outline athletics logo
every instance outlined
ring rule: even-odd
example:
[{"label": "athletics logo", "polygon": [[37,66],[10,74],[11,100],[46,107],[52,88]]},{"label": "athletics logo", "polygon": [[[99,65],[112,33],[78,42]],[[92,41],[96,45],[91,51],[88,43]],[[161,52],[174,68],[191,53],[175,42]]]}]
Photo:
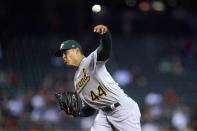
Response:
[{"label": "athletics logo", "polygon": [[60,47],[61,50],[64,45],[64,43],[62,43]]}]

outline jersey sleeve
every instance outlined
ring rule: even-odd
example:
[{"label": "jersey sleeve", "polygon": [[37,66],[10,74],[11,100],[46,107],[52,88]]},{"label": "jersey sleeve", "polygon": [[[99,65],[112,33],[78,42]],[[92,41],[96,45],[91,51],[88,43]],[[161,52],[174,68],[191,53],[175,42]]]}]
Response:
[{"label": "jersey sleeve", "polygon": [[93,71],[96,69],[97,61],[97,50],[96,50],[90,54],[87,58],[89,65],[89,69]]},{"label": "jersey sleeve", "polygon": [[97,57],[98,57],[97,53],[97,49],[91,53],[86,59],[86,63],[85,61],[86,66],[90,69],[88,70],[95,71],[97,64],[104,64],[107,62],[105,61],[97,61]]}]

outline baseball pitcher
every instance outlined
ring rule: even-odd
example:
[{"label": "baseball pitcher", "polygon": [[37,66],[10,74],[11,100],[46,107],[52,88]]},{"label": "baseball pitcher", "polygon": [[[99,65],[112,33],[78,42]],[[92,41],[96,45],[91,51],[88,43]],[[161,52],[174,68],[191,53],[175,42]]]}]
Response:
[{"label": "baseball pitcher", "polygon": [[60,108],[65,111],[68,115],[72,115],[75,117],[86,117],[91,115],[95,113],[95,109],[99,111],[92,126],[90,131],[141,131],[140,120],[141,114],[137,103],[127,95],[124,92],[114,80],[109,73],[106,68],[105,64],[108,60],[111,52],[112,44],[111,34],[110,33],[107,26],[103,25],[96,25],[93,30],[96,33],[100,36],[100,44],[95,51],[94,51],[86,57],[84,55],[82,49],[80,45],[77,41],[73,40],[67,40],[62,43],[59,50],[54,55],[58,57],[62,57],[65,64],[70,67],[75,67],[76,71],[74,78],[74,82],[75,92],[61,92],[56,94],[56,97],[59,103]]}]

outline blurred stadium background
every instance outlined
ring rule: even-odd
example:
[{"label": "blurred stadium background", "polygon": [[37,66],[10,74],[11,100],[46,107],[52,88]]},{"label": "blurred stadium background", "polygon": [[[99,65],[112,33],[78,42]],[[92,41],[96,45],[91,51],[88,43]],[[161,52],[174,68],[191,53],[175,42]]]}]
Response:
[{"label": "blurred stadium background", "polygon": [[[60,91],[73,90],[73,70],[65,68],[61,60],[53,56],[54,51],[59,48],[60,43],[67,39],[77,39],[82,45],[86,55],[95,49],[99,44],[97,36],[91,32],[94,25],[101,23],[108,25],[111,31],[113,39],[113,50],[111,58],[107,64],[108,69],[127,94],[139,103],[142,114],[142,131],[197,131],[197,43],[197,0],[118,0],[114,1],[96,0],[74,0],[70,1],[66,0],[1,0],[0,3],[0,131],[40,131],[44,130],[57,131],[88,131],[94,119],[94,116],[87,118],[71,118],[60,112],[57,105],[53,94]],[[100,4],[102,8],[101,12],[95,14],[90,10],[94,4]]]}]

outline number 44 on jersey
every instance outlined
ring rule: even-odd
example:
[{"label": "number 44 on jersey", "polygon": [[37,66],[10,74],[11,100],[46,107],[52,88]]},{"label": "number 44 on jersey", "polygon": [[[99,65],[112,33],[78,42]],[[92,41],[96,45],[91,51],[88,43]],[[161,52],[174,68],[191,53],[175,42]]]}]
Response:
[{"label": "number 44 on jersey", "polygon": [[97,88],[98,89],[94,91],[92,90],[90,91],[90,95],[92,99],[92,101],[99,100],[101,96],[105,95],[106,96],[107,95],[104,89],[99,85]]}]

